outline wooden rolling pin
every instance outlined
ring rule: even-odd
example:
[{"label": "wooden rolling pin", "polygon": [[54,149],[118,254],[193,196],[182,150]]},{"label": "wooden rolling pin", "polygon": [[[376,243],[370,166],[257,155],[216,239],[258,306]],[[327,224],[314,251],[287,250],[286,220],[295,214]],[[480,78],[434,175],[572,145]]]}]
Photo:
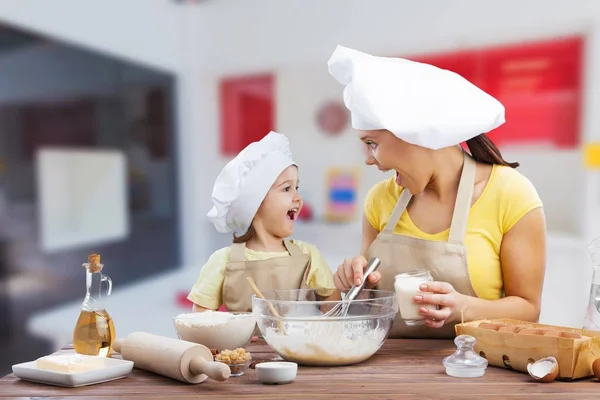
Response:
[{"label": "wooden rolling pin", "polygon": [[226,381],[231,375],[230,367],[223,363],[213,361],[213,356],[210,350],[203,345],[143,332],[133,332],[124,339],[117,339],[113,344],[113,349],[121,355],[123,359],[133,361],[135,367],[180,381],[194,384],[201,383],[209,377],[217,381]]}]

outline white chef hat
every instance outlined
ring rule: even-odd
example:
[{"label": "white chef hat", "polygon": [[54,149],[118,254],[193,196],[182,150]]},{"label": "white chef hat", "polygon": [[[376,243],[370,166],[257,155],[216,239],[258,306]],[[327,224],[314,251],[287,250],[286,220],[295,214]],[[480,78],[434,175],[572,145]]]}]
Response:
[{"label": "white chef hat", "polygon": [[404,141],[427,148],[436,149],[459,144],[480,134],[488,132],[505,123],[505,108],[500,102],[458,74],[431,65],[398,58],[380,57],[374,56],[338,45],[328,62],[329,73],[344,86],[344,103],[350,111],[353,128],[360,130],[370,130],[385,129]]},{"label": "white chef hat", "polygon": [[288,167],[295,164],[292,158],[288,139],[285,135],[272,131],[261,140],[250,144],[225,166],[217,178],[213,189],[212,200],[214,205],[207,215],[217,230],[222,233],[231,232],[246,233],[257,211],[269,190],[282,172]]}]

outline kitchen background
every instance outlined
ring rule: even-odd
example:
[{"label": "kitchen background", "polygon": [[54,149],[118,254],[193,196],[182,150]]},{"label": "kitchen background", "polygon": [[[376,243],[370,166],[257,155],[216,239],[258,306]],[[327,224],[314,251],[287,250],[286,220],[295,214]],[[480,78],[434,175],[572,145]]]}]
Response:
[{"label": "kitchen background", "polygon": [[99,252],[115,287],[106,304],[120,337],[138,329],[173,336],[172,316],[190,309],[185,297],[210,252],[231,242],[229,236],[217,234],[206,219],[213,182],[222,166],[239,150],[272,129],[287,134],[300,167],[307,212],[295,235],[318,245],[332,268],[359,251],[361,202],[368,188],[386,175],[362,165],[362,150],[341,101],[341,87],[328,75],[326,62],[337,44],[381,55],[406,56],[456,71],[499,98],[507,107],[507,123],[493,135],[507,159],[521,162],[521,171],[534,182],[545,204],[549,235],[547,273],[543,297],[542,322],[582,326],[592,272],[586,244],[600,235],[600,177],[597,153],[600,134],[600,1],[510,0],[499,2],[468,0],[401,2],[393,0],[244,0],[104,0],[104,2],[3,0],[0,11],[0,374],[8,373],[12,364],[42,356],[69,342],[85,291],[83,263],[91,251]]}]

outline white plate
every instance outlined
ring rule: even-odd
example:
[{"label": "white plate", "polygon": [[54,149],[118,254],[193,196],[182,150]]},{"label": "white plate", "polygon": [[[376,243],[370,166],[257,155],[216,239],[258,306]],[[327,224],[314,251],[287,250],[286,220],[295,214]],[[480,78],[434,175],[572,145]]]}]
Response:
[{"label": "white plate", "polygon": [[134,362],[119,359],[107,358],[104,361],[106,367],[81,373],[66,373],[43,370],[36,367],[36,361],[27,362],[11,366],[13,373],[19,378],[23,380],[52,385],[66,387],[78,387],[96,384],[124,378],[130,373],[134,366]]}]

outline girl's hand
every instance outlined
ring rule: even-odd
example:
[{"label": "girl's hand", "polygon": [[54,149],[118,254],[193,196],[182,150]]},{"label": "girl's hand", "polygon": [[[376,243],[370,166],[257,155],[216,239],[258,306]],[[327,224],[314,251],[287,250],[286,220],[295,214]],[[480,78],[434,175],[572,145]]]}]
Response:
[{"label": "girl's hand", "polygon": [[434,281],[425,283],[420,286],[420,290],[425,294],[415,296],[414,300],[417,304],[438,306],[436,311],[422,306],[419,311],[425,318],[425,324],[430,327],[436,328],[440,328],[447,323],[459,320],[461,311],[465,306],[468,300],[468,296],[462,294],[456,291],[452,285],[446,282],[438,282]]}]

